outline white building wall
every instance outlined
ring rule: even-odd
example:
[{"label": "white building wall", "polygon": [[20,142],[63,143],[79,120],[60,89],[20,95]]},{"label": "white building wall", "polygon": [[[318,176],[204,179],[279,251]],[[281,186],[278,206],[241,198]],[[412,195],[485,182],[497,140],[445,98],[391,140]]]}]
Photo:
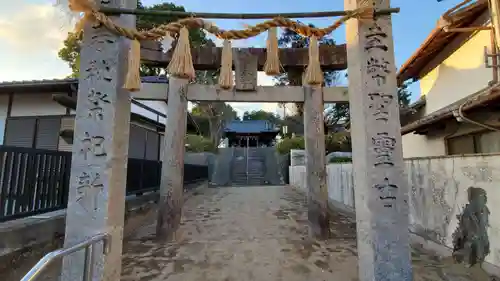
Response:
[{"label": "white building wall", "polygon": [[417,157],[422,157],[439,156],[446,155],[446,151],[445,140],[443,137],[429,137],[425,135],[421,135],[409,133],[402,136],[403,156],[404,158]]},{"label": "white building wall", "polygon": [[[420,80],[421,95],[426,95],[426,102],[424,115],[428,115],[455,102],[479,91],[487,87],[492,78],[492,68],[485,68],[484,59],[484,48],[490,46],[490,32],[486,31],[479,31],[472,36],[455,51],[445,59],[443,60],[441,64],[432,70]],[[426,136],[417,135],[410,133],[403,136],[403,154],[404,158],[413,157],[441,156],[446,155],[445,142],[444,136],[430,138]],[[443,56],[448,49],[459,42],[455,41],[443,49],[443,53],[436,55],[436,60]]]},{"label": "white building wall", "polygon": [[11,116],[36,116],[59,115],[66,115],[66,108],[60,105],[52,99],[52,93],[45,94],[35,93],[25,93],[21,94],[14,94],[12,103]]},{"label": "white building wall", "polygon": [[480,31],[473,36],[439,65],[431,71],[420,80],[421,95],[425,95],[426,99],[425,114],[427,115],[438,110],[487,87],[489,82],[492,78],[492,68],[485,68],[484,59],[484,48],[490,46],[490,32],[486,31]]}]

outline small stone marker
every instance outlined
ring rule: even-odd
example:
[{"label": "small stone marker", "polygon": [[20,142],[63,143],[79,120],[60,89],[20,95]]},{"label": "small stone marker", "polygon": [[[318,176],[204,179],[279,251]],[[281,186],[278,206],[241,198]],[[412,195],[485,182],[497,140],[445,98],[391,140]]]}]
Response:
[{"label": "small stone marker", "polygon": [[[356,208],[359,281],[406,281],[413,280],[410,252],[407,183],[404,178],[404,164],[402,156],[402,143],[400,125],[392,33],[391,16],[378,16],[373,23],[362,22],[356,19],[351,19],[346,22],[349,86],[352,137],[354,185]],[[377,9],[389,8],[389,0],[345,0],[345,10],[352,10],[372,5]]]}]

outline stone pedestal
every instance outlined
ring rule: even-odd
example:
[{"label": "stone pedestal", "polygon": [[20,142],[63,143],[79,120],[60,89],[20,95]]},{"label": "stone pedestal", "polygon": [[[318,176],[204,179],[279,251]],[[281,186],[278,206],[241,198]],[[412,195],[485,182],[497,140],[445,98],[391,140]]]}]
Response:
[{"label": "stone pedestal", "polygon": [[189,80],[180,78],[170,77],[169,82],[167,113],[165,136],[164,146],[162,158],[162,174],[160,186],[160,195],[157,225],[157,237],[167,241],[174,238],[174,234],[180,224],[182,212],[183,182],[185,143],[187,111],[187,101],[186,97]]},{"label": "stone pedestal", "polygon": [[[125,192],[127,169],[130,113],[131,109],[129,92],[123,89],[124,78],[126,74],[130,40],[115,35],[103,27],[92,27],[88,23],[85,27],[81,55],[81,64],[75,123],[75,129],[71,168],[69,197],[66,218],[65,247],[72,246],[100,233],[109,233],[111,238],[109,246],[110,251],[104,256],[102,243],[94,244],[91,262],[93,269],[93,280],[119,280],[121,272],[122,236],[124,220]],[[84,273],[84,250],[63,258],[62,281],[82,280]],[[103,1],[95,1],[101,5],[111,7],[136,8],[137,0],[115,1]],[[135,17],[130,15],[112,18],[122,26],[135,27]]]},{"label": "stone pedestal", "polygon": [[[350,109],[352,123],[351,128],[352,137],[354,186],[356,207],[359,281],[402,281],[413,280],[410,252],[408,225],[408,204],[407,183],[404,177],[404,166],[402,154],[402,144],[396,80],[396,68],[394,64],[394,53],[391,22],[391,16],[378,16],[375,22],[368,23],[353,19],[348,20],[346,24]],[[352,10],[374,4],[376,9],[389,8],[389,0],[345,0],[345,10]]]}]

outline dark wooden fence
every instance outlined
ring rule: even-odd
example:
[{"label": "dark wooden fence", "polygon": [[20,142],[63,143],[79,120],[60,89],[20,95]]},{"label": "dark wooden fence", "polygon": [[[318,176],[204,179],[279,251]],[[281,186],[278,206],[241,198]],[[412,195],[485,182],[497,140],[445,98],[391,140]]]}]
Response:
[{"label": "dark wooden fence", "polygon": [[[71,163],[71,153],[67,152],[15,147],[0,146],[0,222],[53,211],[66,208],[69,186]],[[128,161],[126,195],[140,195],[145,192],[158,190],[161,177],[161,162],[152,160],[130,158]],[[184,170],[184,182],[189,183],[208,179],[208,166],[203,166],[186,164]]]},{"label": "dark wooden fence", "polygon": [[0,221],[4,221],[16,218],[28,216],[60,209],[65,207],[67,200],[69,176],[71,154],[66,152],[53,151],[14,147],[0,146]]}]

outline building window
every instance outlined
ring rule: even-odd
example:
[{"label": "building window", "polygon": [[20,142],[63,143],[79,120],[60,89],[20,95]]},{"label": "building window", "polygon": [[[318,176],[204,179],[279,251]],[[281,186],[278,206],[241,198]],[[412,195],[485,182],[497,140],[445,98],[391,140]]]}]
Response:
[{"label": "building window", "polygon": [[4,145],[20,147],[31,148],[54,150],[58,150],[59,134],[61,123],[61,116],[48,116],[46,117],[11,117],[7,118],[4,140]]},{"label": "building window", "polygon": [[455,137],[449,138],[445,141],[447,141],[447,145],[448,155],[472,154],[485,153],[500,153],[500,132],[496,131],[486,131],[478,133],[471,134]]}]

